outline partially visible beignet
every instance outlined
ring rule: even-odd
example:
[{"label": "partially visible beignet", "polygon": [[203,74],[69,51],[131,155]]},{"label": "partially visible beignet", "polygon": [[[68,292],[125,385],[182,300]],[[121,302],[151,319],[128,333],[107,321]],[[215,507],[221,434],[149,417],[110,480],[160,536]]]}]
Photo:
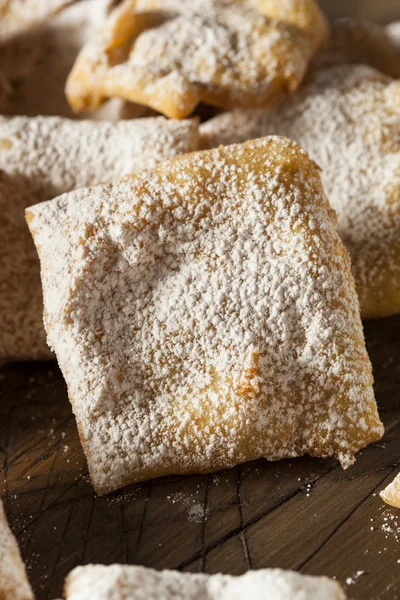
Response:
[{"label": "partially visible beignet", "polygon": [[0,237],[1,241],[0,264],[0,363],[15,360],[44,360],[53,356],[47,345],[42,320],[43,311],[38,258],[24,216],[25,209],[32,204],[55,197],[61,193],[77,188],[119,178],[138,169],[154,166],[160,162],[197,149],[198,145],[198,125],[195,120],[175,121],[158,118],[123,121],[116,124],[87,121],[74,121],[53,117],[16,117],[12,118],[0,117]]},{"label": "partially visible beignet", "polygon": [[0,596],[1,600],[34,600],[34,596],[32,591],[26,574],[26,570],[22,560],[17,542],[7,522],[2,502],[0,498]]},{"label": "partially visible beignet", "polygon": [[112,13],[104,26],[83,49],[68,79],[66,93],[74,111],[96,110],[105,98],[116,97],[148,106],[170,117],[183,118],[191,114],[200,102],[228,108],[243,106],[263,106],[281,89],[295,91],[301,82],[311,59],[328,34],[328,25],[314,0],[287,0],[282,11],[282,0],[205,0],[198,2],[191,0],[124,0]]},{"label": "partially visible beignet", "polygon": [[67,578],[65,588],[66,600],[244,600],[345,600],[345,596],[340,585],[332,580],[325,577],[304,576],[298,573],[276,569],[267,569],[249,572],[239,577],[218,574],[214,575],[181,573],[177,571],[157,571],[140,567],[114,564],[109,566],[91,565],[75,568]]},{"label": "partially visible beignet", "polygon": [[329,200],[338,215],[338,231],[351,256],[352,268],[360,301],[363,318],[378,318],[400,313],[400,83],[366,66],[356,65],[340,65],[314,73],[312,81],[292,98],[282,98],[270,109],[255,111],[237,111],[220,115],[201,126],[203,147],[210,147],[238,142],[271,134],[284,135],[299,142],[322,168],[321,177]]}]

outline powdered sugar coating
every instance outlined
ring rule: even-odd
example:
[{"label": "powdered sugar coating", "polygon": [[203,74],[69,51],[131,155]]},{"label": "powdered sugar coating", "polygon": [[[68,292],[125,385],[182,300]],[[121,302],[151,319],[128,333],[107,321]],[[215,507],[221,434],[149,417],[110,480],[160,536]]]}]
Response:
[{"label": "powdered sugar coating", "polygon": [[288,136],[302,145],[322,168],[322,181],[331,205],[337,212],[339,234],[350,253],[363,317],[380,317],[400,312],[400,83],[366,66],[344,65],[330,68],[315,74],[312,82],[293,98],[281,99],[274,108],[263,111],[238,111],[221,115],[202,126],[203,144],[209,146],[228,144],[275,133]]},{"label": "powdered sugar coating", "polygon": [[48,199],[75,188],[115,179],[133,171],[158,164],[179,154],[189,152],[198,147],[198,126],[196,121],[168,121],[163,118],[124,121],[114,124],[41,117],[34,119],[23,117],[8,118],[0,116],[0,235],[2,242],[2,250],[0,254],[0,362],[11,360],[44,359],[52,356],[47,346],[42,321],[42,296],[37,255],[24,218],[24,210],[32,204]]},{"label": "powdered sugar coating", "polygon": [[317,167],[297,145],[282,138],[268,138],[250,143],[187,156],[117,183],[78,191],[29,209],[27,216],[41,260],[46,329],[67,383],[93,483],[100,494],[132,482],[169,473],[184,473],[215,470],[260,457],[275,459],[301,455],[336,456],[347,466],[356,451],[383,434],[373,395],[371,367],[365,348],[356,295],[347,255],[335,231],[335,223],[323,192]]},{"label": "powdered sugar coating", "polygon": [[388,504],[397,508],[400,508],[400,472],[395,479],[382,491],[380,493],[381,498]]},{"label": "powdered sugar coating", "polygon": [[0,498],[0,598],[3,600],[34,600],[34,596],[29,584],[26,573],[25,567],[22,561],[17,542],[7,523],[2,502]]},{"label": "powdered sugar coating", "polygon": [[66,91],[72,107],[77,111],[96,109],[103,98],[118,97],[150,106],[170,117],[181,118],[190,115],[200,101],[227,107],[264,105],[275,92],[283,88],[293,91],[300,85],[310,59],[327,34],[328,27],[314,0],[290,0],[286,2],[285,18],[281,15],[280,0],[257,1],[205,0],[200,3],[189,0],[125,0],[112,13],[106,25],[82,51],[68,81]]},{"label": "powdered sugar coating", "polygon": [[218,574],[214,575],[180,573],[176,571],[158,571],[135,566],[123,566],[114,564],[110,566],[91,565],[75,568],[66,579],[66,600],[140,600],[231,600],[235,598],[257,600],[345,600],[345,595],[339,584],[327,578],[306,576],[294,572],[275,569],[251,571],[239,577]]},{"label": "powdered sugar coating", "polygon": [[71,3],[72,0],[0,0],[0,40],[8,38],[23,31],[41,23]]}]

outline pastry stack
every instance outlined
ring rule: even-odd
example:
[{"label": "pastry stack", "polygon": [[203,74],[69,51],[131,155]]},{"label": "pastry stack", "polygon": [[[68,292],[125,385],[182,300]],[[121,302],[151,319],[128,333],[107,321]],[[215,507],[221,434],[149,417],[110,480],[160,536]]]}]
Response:
[{"label": "pastry stack", "polygon": [[[400,54],[387,32],[376,26],[342,19],[330,27],[315,0],[127,0],[120,1],[0,0],[0,234],[4,244],[0,259],[0,362],[56,359],[65,379],[93,485],[100,496],[132,483],[169,474],[207,473],[258,458],[276,460],[301,456],[336,457],[346,469],[359,450],[382,437],[383,431],[374,396],[372,369],[365,345],[361,318],[379,318],[400,313],[400,81]],[[338,583],[276,570],[252,572],[242,577],[187,575],[114,565],[78,567],[66,581],[65,596],[68,600],[272,598],[340,599],[345,597]],[[28,584],[5,588],[6,572],[0,562],[0,598],[22,600],[32,597]],[[22,569],[11,541],[6,569]],[[389,498],[399,496],[395,485]]]}]

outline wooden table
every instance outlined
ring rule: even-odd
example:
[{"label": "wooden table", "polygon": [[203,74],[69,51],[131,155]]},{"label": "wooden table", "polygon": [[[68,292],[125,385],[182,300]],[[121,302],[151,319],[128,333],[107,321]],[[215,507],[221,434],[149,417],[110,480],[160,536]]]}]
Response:
[{"label": "wooden table", "polygon": [[169,477],[134,486],[104,498],[97,498],[92,489],[62,377],[55,363],[10,365],[0,369],[0,465],[4,473],[4,488],[6,511],[19,541],[38,600],[53,600],[61,595],[64,576],[78,564],[120,562],[162,568],[238,574],[251,568],[278,567],[295,569],[304,573],[333,575],[343,583],[350,598],[357,600],[396,600],[400,595],[400,511],[386,507],[377,494],[400,470],[400,318],[366,323],[366,334],[375,372],[377,398],[386,429],[384,440],[359,453],[356,465],[344,472],[336,461],[305,458],[275,463],[259,461],[210,476]]}]

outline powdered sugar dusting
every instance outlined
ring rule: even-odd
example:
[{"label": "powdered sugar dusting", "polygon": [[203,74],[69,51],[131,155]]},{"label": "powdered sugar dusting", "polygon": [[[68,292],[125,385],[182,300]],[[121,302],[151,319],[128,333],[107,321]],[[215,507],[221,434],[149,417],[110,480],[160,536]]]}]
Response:
[{"label": "powdered sugar dusting", "polygon": [[398,206],[400,195],[400,116],[399,104],[400,90],[398,83],[366,66],[345,65],[330,68],[316,74],[312,83],[293,99],[282,99],[275,108],[259,112],[239,111],[222,115],[201,126],[205,144],[213,146],[222,143],[231,143],[274,133],[287,136],[299,142],[322,168],[322,180],[331,205],[337,211],[339,233],[350,252],[363,316],[383,316],[400,312],[400,213]]},{"label": "powdered sugar dusting", "polygon": [[94,597],[98,600],[127,600],[133,596],[139,600],[216,600],[227,600],[233,598],[247,598],[255,600],[293,600],[345,600],[345,596],[339,584],[327,578],[306,576],[293,572],[276,569],[251,571],[240,577],[234,577],[227,575],[217,575],[191,574],[174,571],[157,571],[141,567],[114,565],[108,567],[97,565],[75,568],[66,579],[66,600],[90,600]]},{"label": "powdered sugar dusting", "polygon": [[46,359],[52,356],[47,346],[42,321],[43,306],[37,255],[24,218],[24,210],[31,204],[48,199],[75,188],[119,178],[123,175],[142,168],[153,166],[178,154],[192,151],[198,146],[198,126],[196,121],[168,121],[163,118],[124,121],[114,124],[41,117],[31,119],[26,117],[0,118],[0,235],[2,242],[2,250],[0,254],[0,362],[9,360]]},{"label": "powdered sugar dusting", "polygon": [[266,5],[249,1],[233,3],[229,0],[205,0],[200,3],[189,0],[125,0],[111,15],[108,23],[82,51],[67,83],[67,95],[75,110],[96,109],[101,98],[113,96],[148,105],[171,117],[181,118],[190,114],[201,100],[225,107],[249,105],[264,105],[279,88],[296,89],[303,78],[308,62],[327,33],[326,23],[312,0],[302,12],[313,16],[312,23],[308,23],[308,30],[296,24],[297,11],[290,24],[277,18],[268,18],[273,9]]},{"label": "powdered sugar dusting", "polygon": [[337,456],[348,466],[357,450],[383,434],[372,391],[372,380],[348,258],[335,231],[335,223],[323,193],[317,168],[298,146],[282,138],[269,138],[247,144],[187,156],[120,182],[70,194],[30,209],[28,218],[41,259],[47,331],[67,382],[95,488],[103,493],[137,480],[166,474],[216,470],[262,456],[272,459],[308,454]]},{"label": "powdered sugar dusting", "polygon": [[33,600],[34,597],[27,578],[25,567],[22,561],[16,539],[9,528],[4,512],[2,501],[0,499],[0,597],[4,600]]}]

